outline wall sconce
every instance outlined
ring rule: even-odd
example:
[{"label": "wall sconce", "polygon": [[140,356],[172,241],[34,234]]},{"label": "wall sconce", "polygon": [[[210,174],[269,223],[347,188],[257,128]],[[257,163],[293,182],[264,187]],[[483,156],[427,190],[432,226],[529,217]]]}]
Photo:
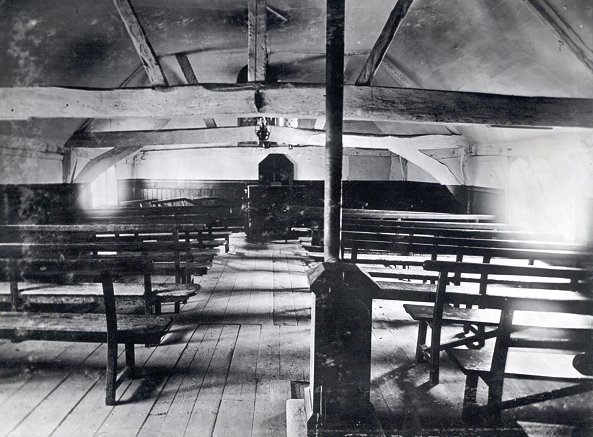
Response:
[{"label": "wall sconce", "polygon": [[266,149],[270,147],[270,143],[268,140],[271,132],[268,126],[266,117],[260,117],[255,127],[255,132],[258,139],[259,145]]}]

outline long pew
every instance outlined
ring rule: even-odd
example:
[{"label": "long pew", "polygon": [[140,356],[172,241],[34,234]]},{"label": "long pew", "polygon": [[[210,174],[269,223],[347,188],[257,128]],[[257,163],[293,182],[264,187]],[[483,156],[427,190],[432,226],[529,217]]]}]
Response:
[{"label": "long pew", "polygon": [[[191,238],[199,237],[203,244],[207,244],[212,247],[224,246],[226,253],[229,249],[229,237],[232,232],[239,232],[243,230],[242,221],[238,215],[229,212],[212,209],[206,206],[186,206],[182,207],[164,206],[149,208],[125,208],[119,207],[86,209],[69,212],[60,217],[55,218],[56,222],[61,223],[90,224],[151,224],[155,223],[168,224],[204,224],[206,232],[202,232],[198,235],[193,231]],[[186,231],[186,238],[191,237]]]},{"label": "long pew", "polygon": [[[0,337],[15,342],[30,340],[107,343],[106,384],[105,404],[115,405],[117,387],[122,378],[118,378],[117,371],[118,344],[125,344],[126,368],[124,374],[135,376],[135,362],[134,345],[139,344],[158,344],[167,331],[172,321],[170,317],[144,315],[118,314],[116,310],[113,276],[119,272],[127,272],[131,269],[147,272],[151,265],[142,259],[86,259],[68,260],[60,258],[53,258],[53,262],[64,272],[76,274],[80,271],[100,277],[105,314],[89,313],[78,314],[74,313],[22,312],[0,312]],[[11,293],[17,300],[18,288],[17,278],[26,275],[35,269],[34,264],[35,259],[30,257],[26,250],[8,252],[3,252],[0,264],[11,279]],[[76,293],[85,285],[79,284],[61,285],[62,293]]]},{"label": "long pew", "polygon": [[[203,224],[152,223],[134,224],[114,224],[100,223],[95,224],[25,225],[0,225],[0,242],[29,242],[42,243],[63,242],[70,243],[77,242],[98,244],[97,250],[109,251],[109,244],[120,246],[119,250],[115,247],[110,248],[115,251],[158,252],[170,253],[169,260],[175,263],[175,269],[180,270],[180,256],[186,254],[186,262],[191,262],[192,255],[203,258],[212,258],[213,252],[209,250],[212,246],[207,244],[210,240],[209,232]],[[200,270],[199,266],[195,266],[196,271]],[[181,272],[177,271],[176,276]]]},{"label": "long pew", "polygon": [[[491,298],[502,292],[507,298],[505,306],[511,305],[514,299],[519,299],[514,305],[519,305],[526,296],[532,296],[530,309],[535,310],[543,305],[560,305],[558,300],[561,295],[570,299],[585,296],[577,291],[591,287],[591,272],[586,269],[563,267],[537,266],[516,266],[496,264],[441,261],[425,261],[424,269],[438,272],[439,278],[435,293],[434,306],[404,304],[404,308],[413,319],[419,321],[419,330],[416,354],[417,361],[429,360],[430,364],[431,383],[436,384],[439,378],[439,352],[445,349],[475,341],[477,336],[481,343],[484,339],[483,330],[479,330],[479,334],[474,337],[460,339],[456,338],[448,343],[441,342],[441,330],[444,323],[473,324],[483,328],[490,325],[498,325],[500,312],[491,310],[501,310],[501,302]],[[447,306],[450,291],[460,291],[459,287],[451,286],[451,277],[460,273],[475,274],[479,279],[479,285],[477,301],[478,308],[457,308]],[[565,287],[549,287],[544,291],[540,289],[519,289],[511,287],[491,287],[492,284],[510,283],[518,278],[523,278],[523,282],[530,282],[533,286],[544,278],[564,281]],[[426,347],[426,332],[429,325],[432,330],[430,347]]]},{"label": "long pew", "polygon": [[[153,292],[142,293],[142,290],[131,285],[118,285],[117,299],[136,300],[140,298],[145,299],[147,308],[154,308],[158,314],[163,303],[174,303],[177,313],[181,304],[197,292],[198,286],[190,284],[192,275],[202,275],[206,273],[215,252],[196,243],[179,239],[179,230],[190,231],[201,231],[203,225],[180,225],[174,226],[162,224],[145,225],[131,225],[127,224],[113,225],[102,224],[96,225],[86,225],[14,225],[0,226],[0,239],[5,242],[0,244],[5,250],[9,250],[16,245],[20,250],[27,250],[31,253],[39,252],[61,254],[66,257],[77,256],[94,256],[102,259],[134,256],[148,259],[152,263],[151,272],[158,275],[175,275],[177,284],[158,285]],[[27,302],[46,300],[62,301],[58,289],[36,288],[24,293]],[[77,300],[99,298],[95,290],[87,288],[87,296],[77,296]],[[152,240],[156,234],[164,240],[158,241]],[[6,297],[6,286],[3,293],[0,298]],[[55,272],[54,276],[59,277],[60,272]],[[131,235],[131,240],[124,238]]]},{"label": "long pew", "polygon": [[[5,282],[0,284],[0,301],[10,302],[12,309],[29,308],[34,304],[60,304],[100,303],[102,296],[97,287],[89,284],[78,288],[77,293],[65,293],[61,285],[76,282],[98,282],[91,263],[116,262],[121,259],[131,261],[130,267],[126,269],[123,264],[117,271],[121,274],[139,276],[143,277],[143,284],[131,283],[116,283],[116,298],[123,302],[144,304],[145,313],[153,313],[160,314],[162,303],[174,303],[175,312],[179,312],[180,304],[185,302],[199,290],[199,285],[185,283],[179,284],[153,284],[152,275],[163,275],[163,268],[152,256],[142,253],[96,254],[96,244],[88,243],[63,243],[0,243],[0,257],[5,259],[18,258],[22,268],[22,277],[10,277],[8,271],[2,271]],[[76,277],[72,277],[69,272],[64,270],[61,261],[67,263],[73,260],[83,261],[92,267],[87,271],[78,268]],[[21,292],[16,293],[15,288],[20,281],[30,281]],[[167,274],[173,273],[168,269]],[[6,268],[13,268],[12,264]]]},{"label": "long pew", "polygon": [[[403,305],[411,317],[420,323],[416,356],[418,360],[429,359],[431,367],[431,383],[438,383],[440,351],[444,350],[467,376],[463,406],[463,417],[468,421],[483,416],[482,408],[490,420],[498,421],[502,410],[570,395],[593,389],[593,361],[591,355],[593,348],[593,298],[590,294],[557,290],[548,290],[526,297],[523,290],[504,288],[486,289],[489,275],[507,275],[546,276],[591,279],[591,271],[583,269],[442,262],[427,261],[424,268],[440,272],[434,306]],[[456,292],[448,283],[447,275],[459,272],[479,274],[485,283],[474,302],[479,308],[456,308],[449,306],[451,294]],[[572,386],[503,401],[502,397],[505,378],[534,379],[577,383]],[[481,328],[464,337],[456,336],[452,341],[443,342],[441,336],[443,325],[467,325],[468,323]],[[478,378],[483,378],[489,390],[487,407],[477,408],[476,398]],[[432,330],[430,347],[424,345],[428,325]],[[467,347],[469,343],[477,340],[479,346]]]}]

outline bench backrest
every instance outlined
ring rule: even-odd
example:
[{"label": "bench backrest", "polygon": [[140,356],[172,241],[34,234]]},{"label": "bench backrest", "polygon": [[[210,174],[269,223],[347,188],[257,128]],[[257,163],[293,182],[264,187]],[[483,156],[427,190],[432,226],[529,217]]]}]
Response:
[{"label": "bench backrest", "polygon": [[448,237],[421,235],[380,234],[345,232],[346,236],[352,236],[353,238],[343,240],[342,249],[351,248],[351,259],[356,260],[360,250],[369,250],[390,253],[411,254],[409,253],[431,255],[432,260],[437,259],[439,255],[456,255],[458,261],[462,261],[464,256],[473,256],[482,257],[483,261],[488,262],[494,258],[523,259],[531,261],[538,260],[575,265],[587,264],[593,260],[593,253],[590,248],[580,245],[568,243],[527,240],[510,240]]},{"label": "bench backrest", "polygon": [[49,275],[53,275],[57,272],[66,277],[72,277],[79,275],[96,277],[103,284],[104,294],[106,283],[108,287],[107,292],[110,296],[104,296],[108,301],[113,292],[112,278],[114,274],[142,274],[144,278],[144,293],[151,293],[152,287],[150,273],[152,269],[152,264],[144,259],[137,257],[131,258],[127,257],[96,259],[86,257],[68,258],[55,254],[51,257],[39,258],[31,255],[28,248],[24,246],[19,248],[13,244],[10,250],[0,248],[0,269],[10,283],[11,303],[13,311],[20,307],[20,300],[18,282],[30,276],[37,277]]},{"label": "bench backrest", "polygon": [[459,275],[466,274],[480,275],[480,294],[486,294],[488,285],[493,282],[492,275],[497,275],[497,283],[501,276],[539,278],[547,278],[551,279],[562,280],[573,290],[577,290],[591,287],[593,278],[593,274],[589,269],[583,268],[564,267],[556,266],[526,266],[480,263],[445,261],[436,261],[430,260],[423,263],[424,270],[440,272],[437,287],[437,297],[444,294],[447,284],[454,282]]}]

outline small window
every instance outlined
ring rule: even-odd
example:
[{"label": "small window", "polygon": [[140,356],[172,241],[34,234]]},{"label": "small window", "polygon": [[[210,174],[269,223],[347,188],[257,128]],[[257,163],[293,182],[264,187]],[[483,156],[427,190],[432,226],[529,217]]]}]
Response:
[{"label": "small window", "polygon": [[261,184],[274,185],[292,185],[294,178],[294,164],[283,154],[269,154],[266,158],[259,163],[259,180]]}]

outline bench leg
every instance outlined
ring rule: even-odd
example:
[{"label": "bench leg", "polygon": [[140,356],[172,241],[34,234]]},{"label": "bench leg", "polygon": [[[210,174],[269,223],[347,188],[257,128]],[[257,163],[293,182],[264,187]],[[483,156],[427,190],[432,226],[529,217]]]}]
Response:
[{"label": "bench leg", "polygon": [[417,362],[426,362],[426,360],[424,352],[424,348],[426,345],[427,325],[427,321],[419,321],[418,334],[416,349],[416,353],[415,358]]},{"label": "bench leg", "polygon": [[126,364],[129,374],[131,378],[135,377],[135,353],[134,344],[132,343],[126,343],[125,346],[125,352]]},{"label": "bench leg", "polygon": [[488,396],[488,403],[487,407],[488,413],[488,420],[493,423],[497,423],[500,422],[501,416],[501,408],[503,389],[504,378],[494,378],[488,382],[489,389]]},{"label": "bench leg", "polygon": [[430,367],[430,383],[433,387],[439,384],[440,368],[440,363],[439,361],[440,357],[440,353],[438,347],[434,348],[431,344],[431,350],[429,359]]},{"label": "bench leg", "polygon": [[478,416],[476,413],[477,411],[477,401],[476,403],[477,394],[478,376],[474,374],[469,374],[466,378],[466,382],[464,392],[462,415],[464,422],[475,422]]},{"label": "bench leg", "polygon": [[112,342],[108,342],[107,358],[106,381],[106,396],[105,401],[106,405],[111,406],[115,405],[116,392],[117,382],[117,365],[118,347],[117,343],[113,344],[109,344]]},{"label": "bench leg", "polygon": [[176,314],[179,314],[180,312],[180,302],[175,302],[174,305],[174,310]]},{"label": "bench leg", "polygon": [[159,302],[155,302],[154,305],[154,314],[157,315],[161,315],[161,303]]}]

